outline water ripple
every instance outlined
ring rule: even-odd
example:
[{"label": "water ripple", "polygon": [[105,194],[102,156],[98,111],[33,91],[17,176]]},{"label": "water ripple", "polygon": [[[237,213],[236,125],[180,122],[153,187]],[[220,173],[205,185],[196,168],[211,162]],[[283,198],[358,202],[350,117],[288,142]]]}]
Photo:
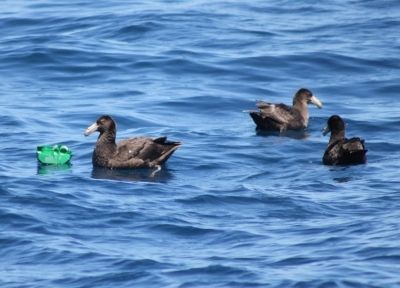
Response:
[{"label": "water ripple", "polygon": [[[0,174],[1,217],[0,250],[4,268],[0,270],[1,287],[271,287],[397,287],[400,253],[396,244],[399,238],[399,109],[396,104],[399,90],[399,2],[350,0],[325,3],[292,2],[284,0],[243,2],[233,1],[119,1],[4,1],[0,16],[0,55],[2,78],[0,82],[0,119],[2,130]],[[97,136],[84,138],[83,131],[102,114],[110,114],[118,121],[118,140],[136,136],[164,136],[184,143],[154,177],[151,169],[123,171],[93,168],[90,162]],[[291,104],[292,95],[301,87],[310,88],[324,103],[323,110],[310,106],[310,126],[303,132],[282,134],[257,132],[246,110],[255,109],[256,100]],[[366,139],[368,164],[350,167],[326,167],[320,162],[329,140],[320,133],[331,114],[339,114],[345,119],[348,137],[358,136]],[[74,153],[71,165],[57,167],[37,165],[35,146],[56,143],[67,144]]]}]

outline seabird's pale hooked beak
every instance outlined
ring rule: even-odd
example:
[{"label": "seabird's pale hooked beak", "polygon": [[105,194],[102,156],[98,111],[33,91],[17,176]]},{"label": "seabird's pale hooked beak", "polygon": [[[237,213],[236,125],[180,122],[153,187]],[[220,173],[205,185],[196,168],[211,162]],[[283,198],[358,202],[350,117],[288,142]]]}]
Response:
[{"label": "seabird's pale hooked beak", "polygon": [[84,133],[85,136],[88,136],[93,133],[97,131],[98,127],[97,123],[94,123],[86,129]]},{"label": "seabird's pale hooked beak", "polygon": [[310,102],[315,105],[319,108],[321,109],[323,105],[321,101],[315,96],[314,95],[310,98]]},{"label": "seabird's pale hooked beak", "polygon": [[331,131],[327,125],[322,131],[323,136],[325,136],[329,133],[331,132]]}]

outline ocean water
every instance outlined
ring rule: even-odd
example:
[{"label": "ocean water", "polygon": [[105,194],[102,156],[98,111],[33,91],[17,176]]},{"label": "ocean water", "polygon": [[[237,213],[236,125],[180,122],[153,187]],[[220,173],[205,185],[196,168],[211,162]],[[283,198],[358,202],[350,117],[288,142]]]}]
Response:
[{"label": "ocean water", "polygon": [[[2,0],[0,14],[0,180],[0,286],[5,288],[170,287],[400,287],[400,83],[400,2],[395,0],[273,1],[127,1],[121,0],[99,1],[78,0],[64,1]],[[103,114],[113,115],[118,124],[118,140],[133,136],[165,136],[184,143],[155,177],[150,176],[151,171],[114,171],[92,168],[91,155],[97,136],[83,137],[83,130]],[[301,86],[311,89],[325,105],[322,110],[310,107],[310,125],[306,131],[282,136],[256,134],[254,123],[243,110],[253,109],[256,100],[291,103],[292,96]],[[332,114],[340,114],[347,122],[347,135],[365,138],[368,151],[368,164],[349,167],[326,167],[320,162],[329,138],[320,135],[327,119]],[[74,152],[71,167],[39,167],[35,157],[36,145],[66,143]]]}]

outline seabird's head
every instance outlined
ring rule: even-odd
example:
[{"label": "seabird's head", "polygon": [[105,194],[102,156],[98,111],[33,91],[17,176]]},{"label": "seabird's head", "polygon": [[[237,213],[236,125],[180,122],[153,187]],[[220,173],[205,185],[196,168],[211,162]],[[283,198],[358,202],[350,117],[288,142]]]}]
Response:
[{"label": "seabird's head", "polygon": [[337,115],[334,115],[330,117],[327,122],[327,126],[325,127],[323,131],[323,135],[325,135],[329,133],[330,131],[332,134],[336,134],[345,130],[345,124],[341,117]]},{"label": "seabird's head", "polygon": [[107,131],[114,131],[116,130],[116,126],[115,122],[111,117],[107,115],[103,115],[97,119],[95,123],[94,123],[85,130],[84,135],[87,136],[97,131],[101,134]]},{"label": "seabird's head", "polygon": [[293,105],[295,105],[297,101],[298,102],[310,104],[313,104],[319,108],[322,108],[322,102],[315,96],[314,96],[310,90],[305,88],[300,88],[296,93],[293,99]]}]

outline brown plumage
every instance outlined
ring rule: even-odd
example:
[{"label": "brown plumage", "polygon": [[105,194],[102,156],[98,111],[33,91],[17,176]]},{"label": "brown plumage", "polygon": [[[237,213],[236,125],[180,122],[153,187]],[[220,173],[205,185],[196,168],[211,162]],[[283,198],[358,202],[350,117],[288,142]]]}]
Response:
[{"label": "brown plumage", "polygon": [[308,104],[313,104],[322,109],[322,103],[317,97],[313,95],[311,91],[301,87],[293,97],[293,106],[289,106],[284,104],[274,104],[261,101],[257,102],[256,104],[260,111],[250,111],[250,115],[257,126],[257,130],[276,131],[283,132],[287,130],[298,130],[307,128],[309,116],[308,109]]},{"label": "brown plumage", "polygon": [[344,122],[339,115],[334,115],[329,118],[327,122],[327,126],[324,130],[324,135],[330,132],[331,134],[328,146],[323,156],[323,163],[326,165],[341,165],[358,164],[362,164],[366,162],[366,154],[367,150],[365,148],[364,140],[356,137],[349,139],[345,138],[345,126]]},{"label": "brown plumage", "polygon": [[181,144],[180,142],[171,142],[167,141],[167,137],[162,137],[154,139],[143,137],[131,138],[115,143],[116,135],[116,123],[109,115],[102,115],[96,122],[86,129],[84,135],[87,136],[98,130],[100,134],[97,140],[95,148],[92,155],[92,164],[97,167],[116,168],[156,168],[160,169],[160,165],[166,162],[176,149],[178,149]]}]

